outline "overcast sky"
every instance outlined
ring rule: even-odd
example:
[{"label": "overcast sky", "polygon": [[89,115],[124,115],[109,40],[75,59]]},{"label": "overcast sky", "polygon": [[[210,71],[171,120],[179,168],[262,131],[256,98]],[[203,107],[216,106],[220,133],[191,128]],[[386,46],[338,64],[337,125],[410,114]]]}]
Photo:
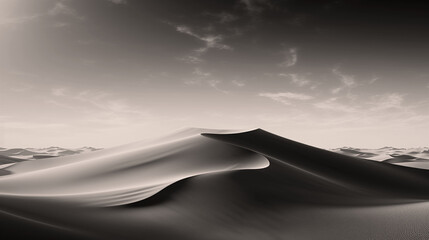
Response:
[{"label": "overcast sky", "polygon": [[84,146],[107,147],[158,136],[186,127],[243,129],[259,127],[294,140],[324,148],[347,146],[372,148],[385,146],[414,147],[429,145],[429,19],[424,5],[410,1],[329,1],[219,0],[215,1],[189,0],[31,0],[0,0],[0,146],[9,147]]}]

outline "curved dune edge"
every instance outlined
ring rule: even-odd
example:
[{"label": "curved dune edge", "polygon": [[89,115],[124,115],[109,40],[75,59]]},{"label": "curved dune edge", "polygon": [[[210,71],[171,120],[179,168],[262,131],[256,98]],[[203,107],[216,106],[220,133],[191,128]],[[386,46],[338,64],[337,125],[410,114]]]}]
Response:
[{"label": "curved dune edge", "polygon": [[[18,163],[4,169],[11,174],[0,177],[0,194],[6,196],[14,196],[36,198],[47,198],[73,202],[87,206],[115,206],[127,204],[145,199],[157,193],[169,185],[186,178],[204,174],[247,169],[260,169],[268,166],[269,162],[264,156],[242,148],[201,136],[202,131],[208,132],[204,129],[190,129],[150,142],[136,143],[76,156],[71,156]],[[212,133],[227,134],[231,132],[226,130],[213,130]]]},{"label": "curved dune edge", "polygon": [[[309,146],[280,137],[260,129],[251,131],[227,134],[221,131],[209,131],[193,129],[151,141],[139,142],[97,152],[76,156],[47,159],[13,165],[5,169],[10,175],[0,177],[0,222],[5,236],[31,235],[17,239],[37,238],[42,239],[162,239],[210,240],[217,239],[354,239],[429,239],[426,222],[429,208],[429,171],[404,167],[342,155]],[[111,208],[102,206],[117,206],[141,200],[146,199],[135,204]],[[174,181],[189,175],[193,178],[183,181]],[[258,169],[250,171],[234,171],[241,169]],[[169,183],[168,189],[158,192]],[[91,192],[85,189],[100,190]]]},{"label": "curved dune edge", "polygon": [[[307,182],[302,187],[307,188],[313,184],[309,180],[322,183],[323,186],[316,186],[312,191],[327,191],[337,196],[347,195],[362,198],[369,198],[400,199],[414,201],[424,201],[429,199],[429,171],[425,169],[407,167],[403,166],[380,162],[370,161],[365,159],[343,155],[314,147],[290,140],[260,129],[242,133],[224,135],[220,134],[203,134],[204,136],[250,150],[265,156],[271,161],[270,170],[274,164],[278,167],[285,166],[290,169],[300,172],[301,175],[289,183],[299,182],[307,178]],[[269,175],[278,174],[269,172]]]},{"label": "curved dune edge", "polygon": [[[298,184],[294,189],[306,189],[324,196],[371,198],[390,198],[418,200],[429,199],[429,195],[426,190],[429,186],[429,171],[409,168],[342,155],[289,140],[259,129],[242,132],[238,131],[198,129],[194,128],[183,130],[155,140],[139,142],[80,155],[42,159],[17,163],[1,170],[4,176],[0,177],[0,195],[16,197],[57,199],[62,201],[71,202],[86,206],[119,206],[147,199],[168,186],[186,178],[213,173],[219,173],[237,170],[262,169],[272,165],[266,174],[281,183],[280,188],[287,188],[287,184]],[[286,180],[284,174],[288,174],[292,169],[297,176]]]}]

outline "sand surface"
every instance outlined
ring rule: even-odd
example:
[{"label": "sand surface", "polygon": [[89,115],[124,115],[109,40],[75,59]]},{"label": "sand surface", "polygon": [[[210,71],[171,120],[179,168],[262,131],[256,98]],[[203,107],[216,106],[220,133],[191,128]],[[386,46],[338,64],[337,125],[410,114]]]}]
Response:
[{"label": "sand surface", "polygon": [[15,162],[9,157],[0,160],[0,223],[0,231],[11,239],[35,238],[40,239],[390,239],[429,239],[429,230],[426,223],[429,218],[429,170],[401,165],[426,163],[427,149],[400,152],[374,151],[347,148],[330,151],[319,149],[283,138],[260,129],[242,132],[202,129],[189,129],[151,141],[143,141],[108,149],[74,155]]},{"label": "sand surface", "polygon": [[331,151],[342,154],[366,159],[370,160],[390,163],[398,165],[407,166],[416,168],[429,169],[429,147],[411,148],[403,148],[385,147],[377,149],[364,149],[345,147],[343,148],[332,149]]}]

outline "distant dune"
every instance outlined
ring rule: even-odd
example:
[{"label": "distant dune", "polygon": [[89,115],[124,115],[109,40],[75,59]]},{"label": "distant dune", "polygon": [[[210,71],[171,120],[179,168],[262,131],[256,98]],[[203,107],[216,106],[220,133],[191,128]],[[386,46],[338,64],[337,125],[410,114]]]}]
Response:
[{"label": "distant dune", "polygon": [[342,148],[332,149],[334,152],[350,156],[368,159],[368,160],[381,161],[388,163],[416,168],[429,169],[429,151],[427,147],[421,148],[410,148],[408,149],[402,148],[384,147],[379,149],[366,149],[346,148]]},{"label": "distant dune", "polygon": [[50,157],[54,157],[65,156],[89,152],[100,150],[100,148],[86,147],[79,148],[75,149],[69,149],[58,147],[50,147],[46,148],[10,148],[12,149],[4,148],[0,148],[0,156],[3,156],[16,158],[29,160],[33,159],[37,159]]},{"label": "distant dune", "polygon": [[[243,132],[202,129],[188,129],[151,141],[138,142],[113,148],[72,155],[18,162],[3,168],[0,178],[0,229],[2,233],[21,239],[26,238],[51,239],[243,239],[429,239],[426,223],[429,213],[429,170],[406,167],[397,164],[413,162],[426,156],[427,149],[414,150],[409,154],[403,149],[386,149],[375,151],[347,148],[331,151],[323,150],[280,137],[260,129]],[[395,161],[378,158],[382,152]],[[4,164],[11,160],[5,157]],[[375,159],[366,160],[362,156]]]},{"label": "distant dune", "polygon": [[9,164],[25,161],[25,160],[17,158],[16,158],[5,156],[0,155],[0,168],[1,166],[1,165],[5,164]]}]

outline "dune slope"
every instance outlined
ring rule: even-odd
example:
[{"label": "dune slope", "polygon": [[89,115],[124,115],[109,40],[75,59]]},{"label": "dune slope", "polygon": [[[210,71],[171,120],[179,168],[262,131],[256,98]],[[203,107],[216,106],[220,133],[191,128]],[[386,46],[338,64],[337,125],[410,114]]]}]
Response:
[{"label": "dune slope", "polygon": [[199,129],[191,129],[149,142],[140,142],[81,155],[18,163],[5,169],[10,174],[0,177],[0,222],[14,222],[8,227],[0,225],[1,231],[19,236],[24,234],[19,228],[31,229],[34,235],[48,239],[62,237],[69,239],[271,239],[429,239],[426,223],[429,213],[429,171],[367,160],[326,151],[289,140],[259,129],[240,133]]},{"label": "dune slope", "polygon": [[372,197],[379,196],[406,198],[426,199],[429,195],[427,188],[429,185],[429,175],[427,170],[411,168],[406,168],[381,162],[369,161],[354,157],[346,156],[313,147],[280,137],[260,129],[242,134],[221,135],[217,134],[202,134],[205,136],[248,149],[256,152],[294,168],[321,181],[358,193]]},{"label": "dune slope", "polygon": [[248,150],[206,138],[196,133],[180,136],[177,140],[173,137],[154,144],[139,146],[126,146],[113,150],[62,158],[50,159],[51,158],[25,162],[4,168],[12,174],[4,176],[0,179],[0,195],[17,195],[25,197],[52,198],[67,201],[78,202],[84,205],[103,206],[121,205],[144,199],[151,196],[171,184],[182,179],[202,174],[242,169],[254,169],[267,167],[269,163],[267,159],[260,155]]}]

